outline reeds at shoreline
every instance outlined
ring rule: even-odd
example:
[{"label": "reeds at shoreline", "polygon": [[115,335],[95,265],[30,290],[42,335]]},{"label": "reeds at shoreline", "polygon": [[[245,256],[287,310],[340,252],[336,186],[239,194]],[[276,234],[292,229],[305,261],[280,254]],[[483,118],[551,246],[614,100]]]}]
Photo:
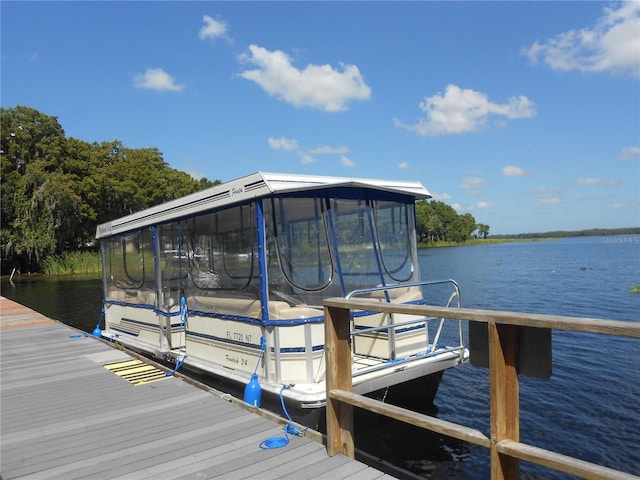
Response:
[{"label": "reeds at shoreline", "polygon": [[65,275],[76,274],[97,273],[101,273],[101,260],[99,252],[71,252],[46,258],[43,263],[43,273],[49,275]]}]

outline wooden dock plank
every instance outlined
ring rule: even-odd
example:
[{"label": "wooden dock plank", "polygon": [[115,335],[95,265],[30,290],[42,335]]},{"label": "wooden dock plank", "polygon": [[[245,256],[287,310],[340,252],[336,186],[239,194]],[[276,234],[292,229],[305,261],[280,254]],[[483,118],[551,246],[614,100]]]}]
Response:
[{"label": "wooden dock plank", "polygon": [[[171,465],[166,465],[166,473],[169,478],[176,478],[187,475],[193,478],[226,478],[226,473],[229,469],[228,465],[239,461],[248,462],[252,455],[265,454],[262,450],[254,448],[266,437],[272,434],[275,430],[271,429],[266,431],[238,436],[228,443],[220,444],[214,447],[196,452],[191,452],[189,456],[179,459],[179,463],[175,463]],[[185,460],[198,460],[184,465]]]},{"label": "wooden dock plank", "polygon": [[[315,451],[312,445],[301,442],[295,442],[288,445],[286,449],[276,455],[269,451],[254,452],[248,459],[240,459],[234,464],[230,462],[225,466],[224,473],[225,477],[232,479],[238,479],[249,478],[260,475],[267,470],[275,476],[276,472],[273,469],[281,465],[294,463],[299,461]],[[200,473],[204,478],[208,478],[222,471],[220,467],[204,469]],[[178,477],[186,480],[188,477]]]},{"label": "wooden dock plank", "polygon": [[283,427],[174,376],[168,376],[152,383],[136,385],[108,370],[104,365],[131,359],[131,355],[101,341],[0,297],[0,423],[0,475],[3,480],[26,478],[32,480],[58,478],[65,479],[86,478],[105,479],[250,478],[266,479],[287,476],[298,479],[345,478],[372,472],[361,480],[383,478],[381,472],[343,456],[329,457],[324,446],[307,438],[290,437],[289,444],[281,448],[263,449],[260,445],[267,439],[284,435]]},{"label": "wooden dock plank", "polygon": [[[87,466],[93,468],[96,462],[94,458],[98,453],[102,461],[107,454],[115,459],[117,456],[134,458],[141,451],[147,452],[151,449],[171,448],[173,442],[183,442],[190,439],[197,440],[196,436],[215,435],[220,428],[218,424],[211,427],[202,428],[202,417],[194,416],[195,421],[183,423],[180,427],[186,430],[186,434],[179,431],[176,425],[171,422],[155,422],[153,428],[132,432],[125,436],[122,435],[124,426],[116,423],[107,427],[100,426],[100,436],[92,435],[82,435],[77,432],[70,432],[68,436],[56,438],[51,448],[39,453],[30,463],[37,467],[39,463],[44,463],[43,468],[52,457],[62,457],[67,451],[67,462],[71,464],[89,459]],[[229,423],[234,422],[241,424],[253,417],[249,414],[243,417],[231,419]],[[68,455],[69,450],[73,452],[73,458]],[[82,468],[82,464],[78,464],[78,468]],[[62,447],[55,448],[56,444]]]},{"label": "wooden dock plank", "polygon": [[[286,465],[281,465],[274,470],[279,478],[290,479],[297,479],[307,475],[313,478],[329,478],[328,472],[349,460],[348,457],[339,455],[330,458],[328,462],[323,459],[318,453],[322,452],[314,452],[306,457],[301,461]],[[335,478],[333,475],[331,478]]]},{"label": "wooden dock plank", "polygon": [[[205,468],[222,463],[226,454],[232,459],[244,451],[238,450],[238,443],[230,435],[223,433],[216,440],[208,436],[197,451],[194,448],[183,450],[179,456],[172,458],[163,458],[152,465],[141,468],[139,464],[132,469],[122,479],[132,480],[148,478],[154,479],[163,477],[175,479],[185,475],[189,478],[194,478],[194,474],[198,474],[196,478],[209,478],[200,474]],[[262,431],[246,437],[246,432],[237,432],[241,436],[245,436],[249,442],[260,442],[266,433]]]}]

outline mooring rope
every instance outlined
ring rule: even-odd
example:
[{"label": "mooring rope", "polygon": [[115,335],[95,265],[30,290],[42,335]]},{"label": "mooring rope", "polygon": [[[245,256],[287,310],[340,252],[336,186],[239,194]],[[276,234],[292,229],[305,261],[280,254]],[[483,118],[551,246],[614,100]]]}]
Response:
[{"label": "mooring rope", "polygon": [[260,449],[272,449],[284,447],[289,443],[289,435],[301,436],[308,428],[304,428],[301,432],[293,423],[293,421],[286,408],[283,394],[285,390],[290,388],[290,386],[284,384],[280,391],[280,399],[281,405],[286,416],[290,423],[286,424],[284,427],[284,436],[277,436],[271,437],[263,441],[260,445]]},{"label": "mooring rope", "polygon": [[[92,335],[97,338],[101,338],[102,336],[102,330],[100,329],[100,325],[104,316],[105,313],[104,306],[101,310],[101,315],[97,323],[96,327],[92,330]],[[90,334],[86,332],[82,332],[84,333],[71,335],[70,338],[77,338],[88,337]]]},{"label": "mooring rope", "polygon": [[176,364],[174,369],[165,373],[166,376],[171,376],[175,374],[183,364],[186,357],[186,335],[185,333],[188,320],[188,310],[187,306],[186,299],[184,292],[181,287],[180,306],[180,323],[179,349],[183,349],[180,345],[182,345],[183,335],[185,335],[184,349],[184,353],[178,353],[176,360]]}]

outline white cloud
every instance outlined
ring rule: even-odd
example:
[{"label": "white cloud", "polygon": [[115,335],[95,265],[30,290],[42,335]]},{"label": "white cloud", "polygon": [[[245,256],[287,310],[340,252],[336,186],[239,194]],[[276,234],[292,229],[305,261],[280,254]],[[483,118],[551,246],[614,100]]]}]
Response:
[{"label": "white cloud", "polygon": [[343,166],[348,167],[355,167],[357,164],[346,156],[342,155],[340,159],[340,162]]},{"label": "white cloud", "polygon": [[619,153],[618,158],[621,160],[631,160],[635,158],[640,158],[640,146],[635,146],[637,147],[627,147],[625,148]]},{"label": "white cloud", "polygon": [[531,176],[530,172],[527,171],[519,167],[511,165],[510,165],[503,167],[502,172],[503,176],[510,177],[514,177]]},{"label": "white cloud", "polygon": [[281,150],[294,153],[300,158],[301,164],[305,165],[316,162],[315,155],[341,155],[339,160],[343,166],[350,167],[356,166],[356,163],[344,155],[349,152],[348,147],[344,146],[335,147],[328,145],[324,145],[308,150],[301,148],[297,139],[282,137],[278,138],[272,137],[268,137],[268,143],[269,147],[276,150]]},{"label": "white cloud", "polygon": [[585,178],[580,178],[576,179],[575,183],[579,185],[596,186],[617,186],[622,183],[619,179],[613,178],[605,178],[587,177]]},{"label": "white cloud", "polygon": [[495,203],[489,202],[478,202],[477,204],[477,208],[482,209],[486,209],[493,208],[497,205]]},{"label": "white cloud", "polygon": [[464,210],[464,207],[459,203],[455,203],[450,206],[455,210],[459,212]]},{"label": "white cloud", "polygon": [[144,74],[139,74],[134,76],[134,87],[138,88],[154,90],[159,92],[174,91],[179,91],[183,90],[184,86],[176,83],[174,77],[170,75],[160,68],[148,68]]},{"label": "white cloud", "polygon": [[536,204],[541,205],[552,205],[559,204],[561,201],[561,197],[557,196],[539,196],[537,201]]},{"label": "white cloud", "polygon": [[482,187],[488,186],[489,182],[482,178],[478,177],[468,177],[461,180],[460,188],[472,194],[477,194],[477,190]]},{"label": "white cloud", "polygon": [[315,162],[315,158],[314,158],[310,155],[302,151],[299,151],[298,154],[300,158],[303,165],[309,164]]},{"label": "white cloud", "polygon": [[604,9],[602,16],[593,27],[567,31],[543,42],[536,42],[522,50],[522,54],[528,57],[532,63],[537,64],[540,60],[552,69],[563,71],[577,70],[583,72],[608,72],[640,78],[640,1],[628,1],[614,4]]},{"label": "white cloud", "polygon": [[198,180],[205,178],[205,175],[201,173],[190,167],[189,167],[185,169],[185,172],[190,175],[193,179]]},{"label": "white cloud", "polygon": [[270,147],[277,150],[294,151],[298,149],[298,144],[297,140],[293,139],[283,138],[285,137],[278,138],[268,137],[268,143]]},{"label": "white cloud", "polygon": [[489,119],[497,116],[509,119],[530,118],[536,115],[535,104],[525,96],[511,97],[507,103],[501,104],[494,103],[489,100],[486,94],[469,89],[463,89],[456,85],[452,84],[447,86],[444,94],[439,93],[433,96],[425,98],[418,106],[425,115],[414,125],[408,125],[395,118],[393,123],[398,127],[414,132],[421,136],[435,136],[449,134],[459,134],[477,131],[486,125]]},{"label": "white cloud", "polygon": [[328,146],[327,145],[323,146],[317,147],[309,151],[310,154],[343,154],[348,152],[350,150],[346,146],[334,147]]},{"label": "white cloud", "polygon": [[562,201],[562,197],[564,193],[564,190],[546,188],[548,187],[539,186],[532,189],[530,191],[536,198],[536,205],[547,205],[558,204]]},{"label": "white cloud", "polygon": [[203,20],[204,24],[201,28],[199,32],[199,38],[203,40],[208,39],[214,41],[218,38],[224,38],[228,40],[227,33],[227,26],[225,22],[217,20],[207,15],[203,15]]},{"label": "white cloud", "polygon": [[398,164],[398,168],[402,169],[406,169],[410,167],[409,166],[408,162],[404,161]]},{"label": "white cloud", "polygon": [[432,192],[431,194],[433,199],[436,200],[441,201],[451,199],[452,197],[450,194],[446,193],[438,194],[440,193],[434,193]]},{"label": "white cloud", "polygon": [[612,204],[612,207],[618,209],[632,209],[636,212],[640,206],[640,202],[631,200],[623,203],[616,203]]},{"label": "white cloud", "polygon": [[372,91],[366,84],[357,67],[353,65],[341,64],[341,71],[335,69],[329,65],[309,65],[303,70],[299,70],[292,65],[291,58],[282,51],[271,51],[252,44],[249,48],[250,53],[241,55],[239,61],[256,65],[257,69],[243,71],[239,76],[256,83],[272,96],[298,107],[307,107],[327,111],[336,111],[347,110],[349,101],[358,100],[369,100]]}]

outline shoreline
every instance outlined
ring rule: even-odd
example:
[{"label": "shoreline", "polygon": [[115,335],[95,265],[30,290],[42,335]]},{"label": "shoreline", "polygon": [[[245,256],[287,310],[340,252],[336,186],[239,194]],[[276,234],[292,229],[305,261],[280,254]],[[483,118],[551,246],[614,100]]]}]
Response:
[{"label": "shoreline", "polygon": [[[559,235],[533,236],[534,234],[522,234],[531,236],[509,237],[497,236],[499,237],[479,238],[470,239],[464,242],[438,241],[436,242],[418,242],[417,248],[422,249],[487,245],[509,243],[552,241],[568,238],[591,237],[621,237],[619,236],[639,237],[638,239],[627,243],[640,243],[640,229],[636,232],[628,232],[629,229],[624,229],[626,232],[616,232],[615,230],[603,231],[593,235],[586,235],[581,232],[572,232],[576,234]],[[86,265],[91,265],[91,263],[84,262],[81,268],[76,268],[72,265],[70,271],[64,271],[60,269],[59,273],[53,273],[35,272],[22,274],[16,271],[14,276],[29,276],[27,277],[40,276],[49,278],[58,277],[70,277],[84,275],[101,275],[101,268],[98,270],[88,270]],[[13,274],[11,272],[0,275],[0,279],[3,280]],[[99,260],[100,253],[95,251],[94,254]],[[74,255],[76,252],[71,252],[67,255]],[[59,257],[64,258],[65,254],[63,254]],[[609,243],[616,243],[612,241]]]},{"label": "shoreline", "polygon": [[509,243],[533,242],[558,240],[562,237],[537,237],[535,238],[497,238],[477,239],[473,239],[462,242],[441,241],[435,242],[418,242],[418,249],[427,248],[457,247],[496,244]]}]

